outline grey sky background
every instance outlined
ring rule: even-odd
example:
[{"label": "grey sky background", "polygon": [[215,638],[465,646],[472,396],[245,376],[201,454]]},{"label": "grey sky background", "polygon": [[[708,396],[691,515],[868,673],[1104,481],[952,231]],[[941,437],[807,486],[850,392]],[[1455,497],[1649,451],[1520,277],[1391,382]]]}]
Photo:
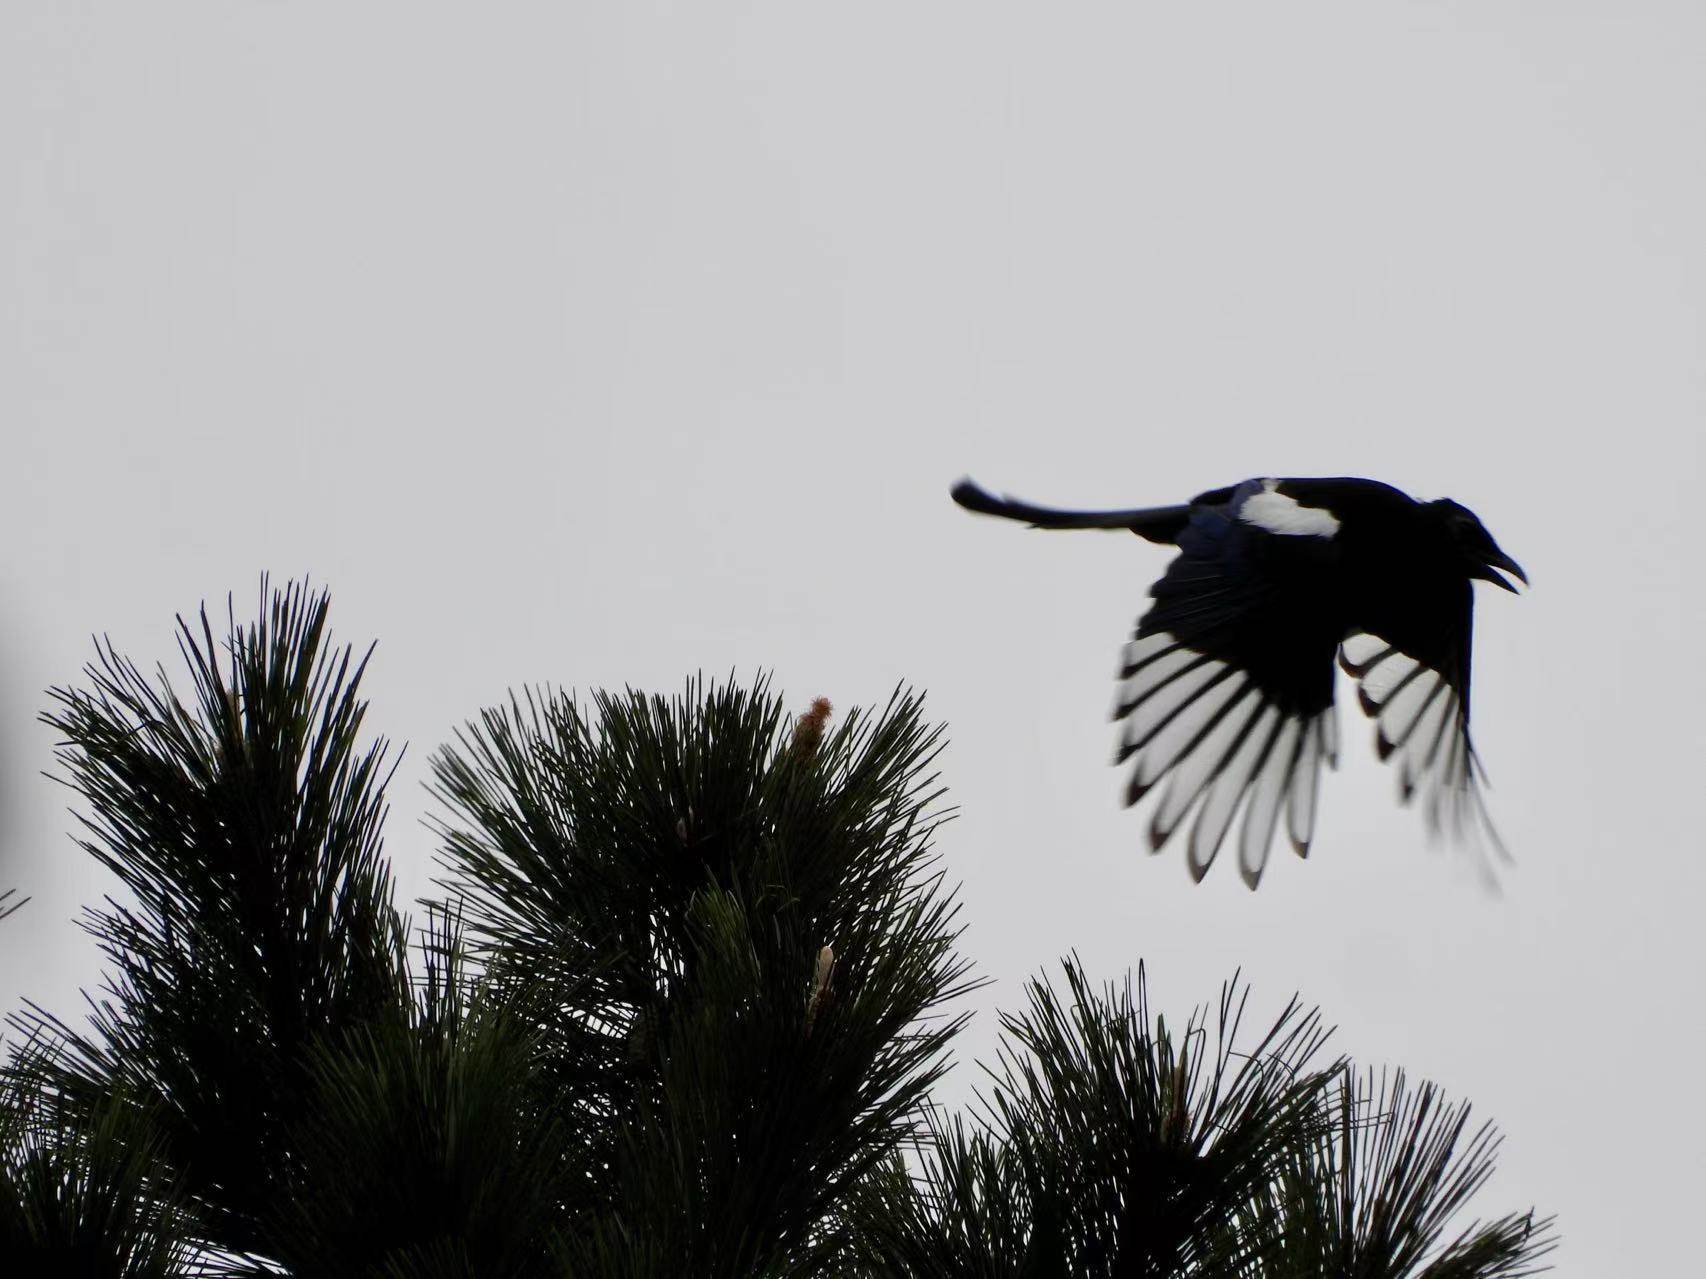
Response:
[{"label": "grey sky background", "polygon": [[[330,584],[340,638],[381,641],[369,683],[373,728],[406,743],[386,845],[409,898],[429,887],[425,761],[456,725],[522,682],[676,688],[687,672],[771,669],[792,702],[872,703],[907,679],[952,731],[943,769],[962,812],[939,845],[966,903],[966,948],[992,983],[962,1053],[986,1055],[1023,979],[1073,947],[1103,977],[1147,959],[1158,1004],[1181,1013],[1242,964],[1266,1009],[1298,990],[1339,1026],[1338,1048],[1438,1080],[1508,1133],[1484,1213],[1534,1204],[1562,1216],[1561,1276],[1674,1272],[1696,1256],[1706,1103],[1697,1085],[1701,1032],[1702,484],[1706,285],[1706,11],[1687,3],[753,4],[8,3],[0,8],[0,683],[0,879],[35,898],[0,928],[0,989],[70,1013],[99,966],[69,920],[110,882],[69,840],[68,793],[44,780],[51,735],[31,723],[48,685],[74,680],[98,630],[141,661],[173,660],[171,616],[231,592],[252,613],[262,570]],[[1255,474],[1364,474],[1471,505],[1535,580],[1528,597],[1479,596],[1475,711],[1497,819],[1520,864],[1495,900],[1400,807],[1354,705],[1340,705],[1347,760],[1326,782],[1311,861],[1281,852],[1254,896],[1225,864],[1193,887],[1179,851],[1147,857],[1141,815],[1120,810],[1107,716],[1117,651],[1167,553],[1125,535],[1034,533],[959,513],[945,489],[962,472],[1056,504],[1160,504]]]}]

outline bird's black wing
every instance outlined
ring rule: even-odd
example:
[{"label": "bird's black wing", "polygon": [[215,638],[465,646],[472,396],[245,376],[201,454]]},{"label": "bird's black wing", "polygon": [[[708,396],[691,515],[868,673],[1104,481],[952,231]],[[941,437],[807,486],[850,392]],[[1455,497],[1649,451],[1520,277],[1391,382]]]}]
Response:
[{"label": "bird's black wing", "polygon": [[1419,796],[1429,828],[1472,846],[1482,839],[1500,856],[1506,855],[1487,814],[1482,789],[1485,777],[1470,734],[1469,720],[1473,606],[1472,584],[1464,577],[1410,581],[1400,603],[1392,599],[1374,616],[1357,619],[1358,631],[1343,642],[1339,664],[1357,681],[1359,705],[1376,722],[1376,755],[1395,764],[1401,803]]},{"label": "bird's black wing", "polygon": [[1346,627],[1337,579],[1336,520],[1325,510],[1303,506],[1284,492],[1284,482],[1267,480],[1203,495],[1178,538],[1179,555],[1151,591],[1155,599],[1125,650],[1115,718],[1124,721],[1117,760],[1131,763],[1126,802],[1134,804],[1165,779],[1168,783],[1152,815],[1149,844],[1157,851],[1195,813],[1188,841],[1188,868],[1200,880],[1241,811],[1238,866],[1252,888],[1262,874],[1282,809],[1293,845],[1302,856],[1313,834],[1320,766],[1336,762],[1336,724],[1333,711],[1334,657]]}]

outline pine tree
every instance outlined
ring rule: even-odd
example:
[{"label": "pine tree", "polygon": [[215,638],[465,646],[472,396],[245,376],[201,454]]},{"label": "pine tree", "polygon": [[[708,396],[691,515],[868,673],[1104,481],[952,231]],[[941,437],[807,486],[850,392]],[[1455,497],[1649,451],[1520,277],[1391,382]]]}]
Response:
[{"label": "pine tree", "polygon": [[1294,1004],[1253,1043],[1240,1037],[1246,989],[1235,982],[1177,1030],[1151,1011],[1143,980],[1100,989],[1069,959],[1064,990],[1033,982],[977,1112],[949,1117],[932,1102],[973,979],[931,841],[948,812],[932,766],[944,739],[912,692],[838,718],[822,699],[796,717],[766,682],[690,680],[675,696],[530,691],[481,714],[431,760],[444,871],[417,938],[395,906],[382,840],[388,748],[363,736],[365,658],[330,642],[327,594],[292,585],[270,594],[253,624],[179,623],[188,693],[101,645],[82,688],[52,692],[61,775],[82,800],[83,847],[116,875],[121,893],[83,919],[108,958],[109,980],[81,1026],[26,1006],[0,1089],[0,1253],[9,1274],[403,1276],[1025,1275],[1455,1277],[1535,1274],[1552,1243],[1551,1223],[1523,1214],[1454,1230],[1457,1213],[1489,1175],[1498,1138],[1434,1091],[1324,1060],[1321,1016]]},{"label": "pine tree", "polygon": [[1485,1125],[1463,1145],[1469,1107],[1445,1105],[1430,1084],[1411,1093],[1400,1075],[1378,1081],[1358,1076],[1345,1059],[1319,1060],[1327,1035],[1318,1012],[1291,1003],[1253,1044],[1240,1036],[1249,990],[1235,979],[1222,990],[1213,1021],[1199,1008],[1179,1030],[1151,1012],[1141,966],[1134,987],[1095,989],[1074,957],[1066,962],[1064,993],[1039,979],[1029,986],[1027,1011],[1003,1018],[1007,1039],[980,1114],[971,1119],[936,1116],[919,1172],[892,1161],[885,1180],[868,1184],[856,1204],[866,1274],[1041,1278],[1047,1276],[1214,1277],[1218,1279],[1510,1278],[1538,1273],[1554,1242],[1551,1222],[1528,1213],[1470,1225],[1441,1245],[1445,1225],[1490,1175],[1497,1134]]}]

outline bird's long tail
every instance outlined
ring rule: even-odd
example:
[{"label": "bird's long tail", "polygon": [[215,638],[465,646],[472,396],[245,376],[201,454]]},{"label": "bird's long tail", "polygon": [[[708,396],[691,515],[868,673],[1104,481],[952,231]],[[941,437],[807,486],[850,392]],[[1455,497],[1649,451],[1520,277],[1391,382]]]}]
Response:
[{"label": "bird's long tail", "polygon": [[1026,522],[1032,527],[1053,530],[1085,529],[1129,530],[1153,542],[1173,543],[1188,523],[1190,508],[1185,505],[1105,511],[1068,511],[1034,505],[1008,497],[993,494],[966,476],[953,485],[951,496],[958,505],[973,512]]}]

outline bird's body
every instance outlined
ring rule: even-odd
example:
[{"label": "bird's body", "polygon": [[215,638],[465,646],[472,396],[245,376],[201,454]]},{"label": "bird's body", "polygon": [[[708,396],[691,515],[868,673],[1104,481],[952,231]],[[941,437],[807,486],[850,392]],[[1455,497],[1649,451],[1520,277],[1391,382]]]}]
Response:
[{"label": "bird's body", "polygon": [[1123,654],[1115,718],[1124,722],[1118,759],[1130,763],[1128,803],[1167,783],[1150,821],[1150,845],[1158,850],[1193,814],[1188,847],[1190,869],[1201,878],[1240,812],[1239,865],[1247,884],[1256,886],[1281,817],[1300,855],[1312,839],[1319,769],[1336,761],[1335,656],[1359,684],[1359,702],[1378,721],[1377,750],[1397,763],[1403,799],[1422,790],[1430,822],[1458,834],[1486,825],[1468,724],[1474,578],[1514,589],[1495,570],[1522,574],[1469,511],[1451,501],[1420,502],[1390,485],[1357,478],[1265,478],[1206,492],[1181,505],[1102,512],[1059,511],[995,496],[964,479],[952,495],[965,508],[1049,528],[1128,529],[1151,541],[1178,546],[1179,553],[1150,591],[1154,598]]}]

